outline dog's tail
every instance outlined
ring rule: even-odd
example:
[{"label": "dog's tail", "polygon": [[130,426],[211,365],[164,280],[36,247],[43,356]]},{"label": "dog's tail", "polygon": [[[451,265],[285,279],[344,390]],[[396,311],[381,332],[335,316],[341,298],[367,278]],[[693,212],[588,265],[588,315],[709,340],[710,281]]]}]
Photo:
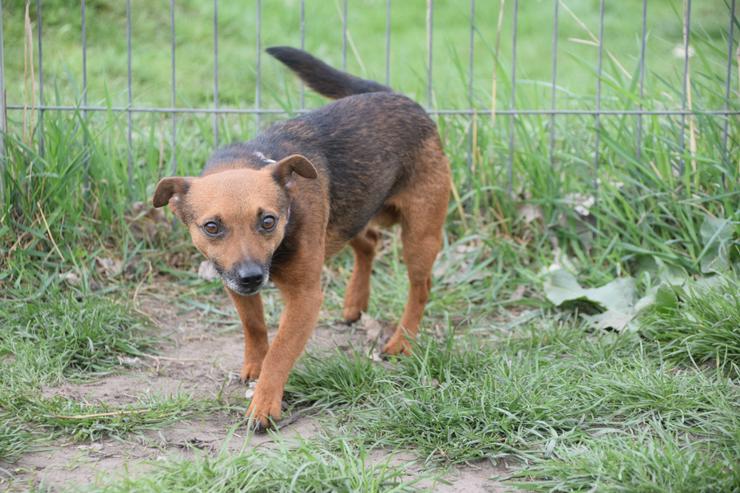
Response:
[{"label": "dog's tail", "polygon": [[280,46],[267,48],[266,52],[280,61],[294,72],[311,88],[327,98],[338,99],[353,95],[372,92],[392,92],[390,88],[376,82],[359,78],[350,74],[338,70],[307,53],[301,50],[289,47]]}]

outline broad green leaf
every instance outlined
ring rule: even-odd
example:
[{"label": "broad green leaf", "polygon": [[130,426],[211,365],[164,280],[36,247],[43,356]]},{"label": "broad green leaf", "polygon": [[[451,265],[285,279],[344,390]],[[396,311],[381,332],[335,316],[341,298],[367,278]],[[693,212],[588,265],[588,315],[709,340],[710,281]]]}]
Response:
[{"label": "broad green leaf", "polygon": [[633,278],[620,278],[598,288],[582,288],[573,275],[561,268],[550,273],[545,282],[544,288],[547,299],[555,305],[560,306],[565,303],[578,301],[591,303],[604,310],[604,313],[590,316],[583,315],[594,327],[602,329],[609,327],[619,330],[623,329],[635,315],[635,283]]},{"label": "broad green leaf", "polygon": [[699,256],[701,268],[703,273],[714,272],[721,273],[726,271],[730,268],[729,259],[729,254],[733,233],[733,223],[731,220],[718,218],[706,215],[703,223],[700,229],[700,234],[704,243],[704,248]]}]

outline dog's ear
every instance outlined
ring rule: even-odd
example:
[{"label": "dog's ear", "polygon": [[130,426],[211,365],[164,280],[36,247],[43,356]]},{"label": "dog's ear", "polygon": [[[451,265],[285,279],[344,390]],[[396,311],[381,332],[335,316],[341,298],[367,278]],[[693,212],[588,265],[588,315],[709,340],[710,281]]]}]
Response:
[{"label": "dog's ear", "polygon": [[183,205],[184,197],[188,190],[192,179],[184,177],[169,177],[161,179],[158,184],[154,193],[152,202],[154,207],[158,208],[169,204],[173,212],[182,219]]},{"label": "dog's ear", "polygon": [[293,173],[308,179],[314,179],[318,177],[317,170],[310,160],[304,156],[298,154],[294,154],[284,158],[273,165],[273,176],[279,184],[287,188],[291,188],[294,184]]}]

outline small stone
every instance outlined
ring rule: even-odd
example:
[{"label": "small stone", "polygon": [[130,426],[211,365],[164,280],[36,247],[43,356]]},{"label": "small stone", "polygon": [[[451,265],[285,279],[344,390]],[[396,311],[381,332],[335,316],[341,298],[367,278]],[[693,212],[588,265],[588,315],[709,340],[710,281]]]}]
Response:
[{"label": "small stone", "polygon": [[251,381],[248,383],[248,387],[246,391],[245,392],[245,398],[249,400],[251,400],[254,395],[256,386],[258,381],[254,380],[256,381]]},{"label": "small stone", "polygon": [[198,270],[198,274],[199,278],[207,281],[211,281],[217,279],[219,275],[213,263],[207,260],[205,260],[200,263]]}]

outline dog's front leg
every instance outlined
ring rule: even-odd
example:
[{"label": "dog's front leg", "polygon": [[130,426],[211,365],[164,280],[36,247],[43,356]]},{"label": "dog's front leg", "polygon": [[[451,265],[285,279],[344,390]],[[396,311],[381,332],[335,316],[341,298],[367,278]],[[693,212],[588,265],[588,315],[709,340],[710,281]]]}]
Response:
[{"label": "dog's front leg", "polygon": [[240,375],[242,381],[259,378],[263,361],[268,350],[268,339],[261,296],[257,294],[249,296],[242,296],[226,288],[229,295],[238,313],[243,326],[244,338],[244,360]]},{"label": "dog's front leg", "polygon": [[320,282],[319,275],[316,280],[308,285],[296,286],[277,284],[283,294],[285,305],[281,318],[278,332],[271,344],[263,362],[261,375],[247,413],[254,418],[258,426],[267,427],[270,419],[276,420],[280,419],[282,395],[290,372],[295,362],[302,352],[317,322],[323,297]]}]

